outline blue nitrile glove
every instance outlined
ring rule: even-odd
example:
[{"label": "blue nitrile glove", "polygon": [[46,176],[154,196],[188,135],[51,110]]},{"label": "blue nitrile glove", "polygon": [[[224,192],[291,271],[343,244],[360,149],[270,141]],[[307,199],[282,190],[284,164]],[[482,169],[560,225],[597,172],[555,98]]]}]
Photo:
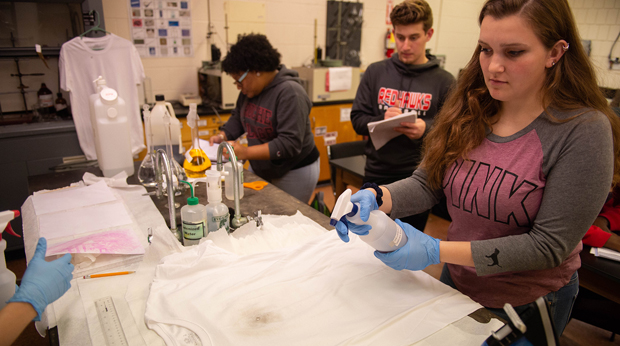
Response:
[{"label": "blue nitrile glove", "polygon": [[51,262],[45,261],[47,243],[45,238],[40,238],[34,255],[27,268],[21,281],[21,285],[13,296],[8,302],[23,302],[30,303],[37,313],[37,317],[33,320],[39,321],[47,305],[53,302],[59,298],[71,287],[70,283],[74,266],[70,263],[71,259],[71,254],[66,254],[60,258]]},{"label": "blue nitrile glove", "polygon": [[[378,208],[375,195],[368,190],[361,190],[351,196],[350,202],[354,204],[359,204],[358,214],[363,221],[367,221],[371,211],[379,209]],[[364,235],[368,234],[371,227],[370,225],[356,225],[347,221],[344,215],[337,223],[335,227],[340,238],[345,242],[349,242],[348,231],[360,235]]]},{"label": "blue nitrile glove", "polygon": [[375,256],[391,268],[398,270],[406,269],[413,270],[421,270],[432,264],[436,264],[440,263],[440,254],[439,247],[440,239],[433,238],[416,229],[412,226],[406,223],[402,223],[399,219],[394,220],[404,231],[408,238],[407,243],[401,248],[392,252],[386,253],[375,251]]}]

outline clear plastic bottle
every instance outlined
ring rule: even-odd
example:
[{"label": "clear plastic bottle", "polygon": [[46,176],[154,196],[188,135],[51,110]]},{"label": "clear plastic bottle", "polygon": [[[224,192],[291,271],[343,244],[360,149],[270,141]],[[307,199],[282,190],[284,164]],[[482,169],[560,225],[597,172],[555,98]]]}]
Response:
[{"label": "clear plastic bottle", "polygon": [[214,232],[224,227],[228,234],[230,231],[230,217],[228,208],[222,201],[221,178],[221,172],[216,170],[208,170],[205,172],[207,179],[207,189],[208,203],[206,207],[207,217],[207,233]]},{"label": "clear plastic bottle", "polygon": [[[230,161],[224,164],[225,178],[225,195],[228,200],[234,201],[234,187],[233,183],[234,179],[232,168],[232,163]],[[244,194],[244,189],[243,182],[244,184],[243,167],[243,163],[237,162],[238,167],[238,171],[237,169],[239,180],[238,179],[239,193],[239,199],[243,198]]]},{"label": "clear plastic bottle", "polygon": [[372,227],[367,235],[359,236],[362,240],[380,252],[391,252],[396,250],[405,245],[408,239],[406,235],[400,226],[383,212],[379,210],[375,210],[370,212],[369,218],[367,222],[362,221],[358,213],[359,205],[350,202],[351,194],[351,190],[347,189],[338,199],[332,212],[330,224],[333,226],[345,215],[347,220],[354,224],[361,225],[366,224]]},{"label": "clear plastic bottle", "polygon": [[[182,146],[181,123],[177,118],[171,103],[165,101],[164,95],[155,95],[156,102],[150,113],[150,117],[152,136],[152,144],[155,151],[158,149],[166,149],[166,138],[168,133],[170,134],[171,142],[175,156],[175,161],[181,161],[183,151]],[[169,118],[169,125],[165,125],[165,118]],[[177,157],[177,153],[181,154]]]},{"label": "clear plastic bottle", "polygon": [[200,204],[198,198],[194,197],[193,187],[187,181],[182,181],[180,182],[190,185],[191,197],[187,199],[187,204],[181,208],[181,215],[183,235],[183,246],[199,245],[200,240],[208,234],[206,231],[206,221],[207,213],[204,205]]},{"label": "clear plastic bottle", "polygon": [[97,93],[90,96],[91,123],[93,127],[94,140],[99,167],[105,177],[112,177],[124,170],[128,176],[134,175],[134,170],[129,119],[127,118],[128,109],[125,102],[114,89],[107,87],[105,79],[100,76],[95,82],[97,89]]}]

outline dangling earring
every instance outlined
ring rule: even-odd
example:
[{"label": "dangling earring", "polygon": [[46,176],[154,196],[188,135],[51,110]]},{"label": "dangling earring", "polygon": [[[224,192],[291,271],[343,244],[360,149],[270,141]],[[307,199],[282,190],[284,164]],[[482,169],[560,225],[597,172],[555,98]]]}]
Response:
[{"label": "dangling earring", "polygon": [[257,72],[256,75],[257,77],[261,75],[260,72]]}]

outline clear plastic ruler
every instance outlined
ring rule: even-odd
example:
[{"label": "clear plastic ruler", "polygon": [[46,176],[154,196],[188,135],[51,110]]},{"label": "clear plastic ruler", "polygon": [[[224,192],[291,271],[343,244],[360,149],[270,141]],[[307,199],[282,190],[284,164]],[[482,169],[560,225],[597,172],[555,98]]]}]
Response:
[{"label": "clear plastic ruler", "polygon": [[127,341],[118,316],[112,297],[108,296],[95,301],[95,305],[105,339],[108,346],[115,346],[128,345]]}]

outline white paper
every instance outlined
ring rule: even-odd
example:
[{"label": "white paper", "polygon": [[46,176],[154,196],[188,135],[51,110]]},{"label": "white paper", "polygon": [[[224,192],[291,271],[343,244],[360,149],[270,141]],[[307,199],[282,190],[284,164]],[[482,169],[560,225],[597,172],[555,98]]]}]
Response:
[{"label": "white paper", "polygon": [[340,122],[349,122],[352,109],[353,108],[341,108],[340,111]]},{"label": "white paper", "polygon": [[590,251],[590,253],[596,256],[597,257],[601,257],[617,261],[620,261],[620,252],[606,248],[600,248],[592,247]]},{"label": "white paper", "polygon": [[328,71],[329,76],[328,83],[329,87],[328,91],[343,91],[350,90],[352,86],[352,67],[337,67],[335,68],[329,68]]},{"label": "white paper", "polygon": [[217,159],[217,151],[219,144],[215,144],[211,146],[208,140],[199,139],[200,146],[207,156],[211,161],[216,161]]},{"label": "white paper", "polygon": [[103,180],[93,185],[82,187],[71,187],[58,190],[40,193],[36,193],[33,197],[33,201],[36,214],[40,216],[44,214],[74,209],[113,201],[117,199]]},{"label": "white paper", "polygon": [[376,150],[378,150],[392,139],[403,134],[394,130],[395,127],[401,127],[400,122],[410,122],[415,123],[417,119],[417,112],[415,111],[410,112],[404,113],[389,119],[375,122],[371,122],[367,124],[372,142]]},{"label": "white paper", "polygon": [[40,237],[46,237],[48,240],[58,238],[97,231],[124,225],[132,224],[132,220],[128,214],[126,209],[123,203],[119,201],[113,203],[93,205],[77,209],[63,211],[41,215],[39,216],[40,232]]}]

